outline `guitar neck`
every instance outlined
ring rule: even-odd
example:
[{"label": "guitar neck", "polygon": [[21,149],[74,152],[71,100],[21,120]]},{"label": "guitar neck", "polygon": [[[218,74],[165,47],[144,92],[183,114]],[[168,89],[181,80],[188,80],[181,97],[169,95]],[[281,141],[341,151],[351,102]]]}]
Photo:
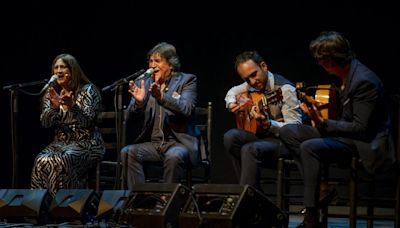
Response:
[{"label": "guitar neck", "polygon": [[304,92],[300,92],[300,96],[299,96],[301,101],[309,105],[312,105],[313,104],[319,108],[320,107],[324,105],[324,104],[316,100],[312,97],[308,95],[307,96]]}]

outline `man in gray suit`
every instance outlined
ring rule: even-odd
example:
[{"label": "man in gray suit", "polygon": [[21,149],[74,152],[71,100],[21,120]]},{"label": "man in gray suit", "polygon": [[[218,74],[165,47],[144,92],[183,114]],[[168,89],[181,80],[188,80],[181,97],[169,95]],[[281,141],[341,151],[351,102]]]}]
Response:
[{"label": "man in gray suit", "polygon": [[320,110],[313,104],[302,103],[300,108],[311,117],[312,125],[287,125],[281,128],[279,133],[282,141],[289,147],[295,158],[299,158],[299,163],[303,166],[304,188],[304,202],[306,209],[304,220],[298,227],[319,227],[318,204],[320,181],[321,165],[335,163],[349,166],[352,157],[361,157],[366,172],[373,173],[390,166],[394,161],[394,148],[390,133],[390,119],[385,102],[383,86],[378,76],[355,58],[347,39],[337,32],[331,31],[322,33],[310,43],[310,51],[316,61],[329,73],[338,76],[341,80],[338,119],[327,119],[322,116]]},{"label": "man in gray suit", "polygon": [[182,174],[184,163],[189,162],[196,164],[199,160],[199,135],[195,129],[193,119],[195,110],[197,95],[197,79],[195,75],[180,72],[180,62],[174,46],[163,41],[152,48],[147,55],[149,67],[153,72],[151,77],[129,82],[129,92],[132,98],[127,110],[131,113],[130,117],[137,123],[142,125],[140,134],[137,136],[132,145],[125,146],[121,151],[122,162],[127,165],[127,171],[126,180],[129,189],[132,189],[134,184],[145,183],[145,176],[143,170],[143,163],[147,161],[163,161],[164,175],[163,173],[164,182],[169,183],[178,182]]}]

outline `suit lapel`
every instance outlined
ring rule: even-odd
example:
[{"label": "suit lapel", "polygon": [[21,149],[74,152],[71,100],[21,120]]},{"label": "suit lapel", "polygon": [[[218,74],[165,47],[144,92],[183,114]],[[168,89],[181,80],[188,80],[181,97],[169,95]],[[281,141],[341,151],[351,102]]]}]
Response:
[{"label": "suit lapel", "polygon": [[174,91],[176,91],[177,87],[179,83],[177,83],[181,80],[182,74],[175,74],[171,79],[167,87],[168,89],[168,90],[164,92],[169,96],[171,96]]}]

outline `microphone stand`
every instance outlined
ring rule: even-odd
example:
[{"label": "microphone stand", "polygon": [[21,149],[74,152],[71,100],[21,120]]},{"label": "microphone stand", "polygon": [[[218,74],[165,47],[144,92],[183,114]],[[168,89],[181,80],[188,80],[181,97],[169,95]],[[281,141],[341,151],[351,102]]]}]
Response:
[{"label": "microphone stand", "polygon": [[17,135],[18,137],[17,130],[18,107],[18,93],[20,89],[21,88],[46,83],[47,79],[43,80],[31,82],[20,84],[16,84],[8,85],[3,87],[3,90],[9,90],[11,94],[10,99],[10,103],[11,107],[10,109],[11,131],[11,141],[12,161],[12,188],[18,188],[18,183],[17,185],[18,177],[18,169],[17,164],[18,158]]},{"label": "microphone stand", "polygon": [[111,91],[115,90],[117,86],[121,85],[128,82],[130,80],[132,80],[138,77],[143,73],[146,71],[143,69],[139,70],[139,71],[124,78],[122,78],[105,87],[102,88],[102,91],[105,91],[111,89]]},{"label": "microphone stand", "polygon": [[117,143],[116,147],[117,153],[116,182],[113,189],[124,189],[123,182],[121,186],[121,166],[120,168],[121,161],[121,157],[120,152],[123,146],[124,142],[124,130],[123,125],[125,120],[124,115],[122,96],[123,94],[123,84],[128,82],[138,77],[146,71],[142,69],[137,72],[124,78],[118,80],[107,86],[102,88],[102,91],[110,90],[113,91],[115,90],[117,99],[115,99],[116,105],[116,125]]}]

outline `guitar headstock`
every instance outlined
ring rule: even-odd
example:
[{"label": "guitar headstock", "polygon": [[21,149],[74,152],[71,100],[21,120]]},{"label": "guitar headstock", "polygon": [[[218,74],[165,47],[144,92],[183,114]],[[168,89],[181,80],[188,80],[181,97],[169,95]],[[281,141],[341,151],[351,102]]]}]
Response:
[{"label": "guitar headstock", "polygon": [[297,96],[300,101],[303,102],[309,102],[309,99],[306,98],[310,98],[310,96],[308,96],[305,92],[301,91],[298,90],[297,92]]},{"label": "guitar headstock", "polygon": [[296,90],[298,99],[302,102],[307,102],[306,96],[307,98],[306,89],[307,91],[305,84],[305,82],[296,82]]},{"label": "guitar headstock", "polygon": [[[330,94],[336,92],[336,89],[334,85],[325,85],[311,86],[305,87],[305,86],[304,82],[297,82],[296,84],[296,88],[298,99],[302,102],[306,103],[308,105],[314,104],[318,107],[322,107],[322,106],[327,104],[329,101],[328,99],[334,95]],[[314,91],[314,95],[310,95],[310,91]]]}]

